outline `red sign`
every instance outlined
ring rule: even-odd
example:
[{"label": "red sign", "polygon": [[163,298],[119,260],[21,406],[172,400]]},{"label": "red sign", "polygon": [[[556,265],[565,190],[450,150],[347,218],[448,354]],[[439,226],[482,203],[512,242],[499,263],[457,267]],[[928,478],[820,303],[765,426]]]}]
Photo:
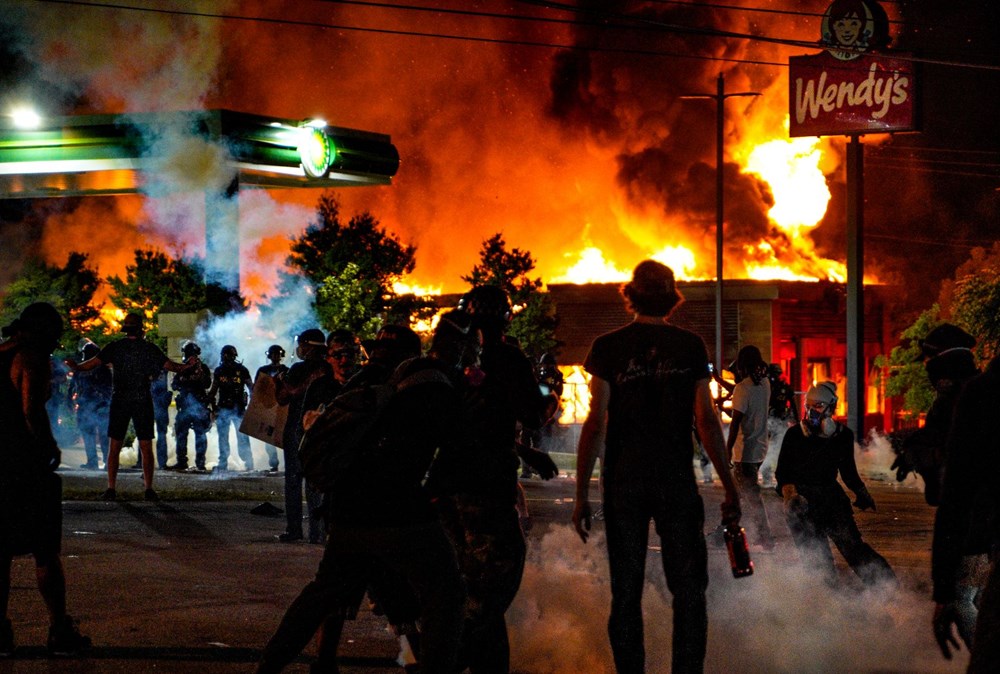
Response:
[{"label": "red sign", "polygon": [[877,54],[868,53],[849,60],[838,59],[827,51],[815,55],[791,57],[789,63],[790,136],[854,135],[915,130],[917,125],[915,80],[912,62]]}]

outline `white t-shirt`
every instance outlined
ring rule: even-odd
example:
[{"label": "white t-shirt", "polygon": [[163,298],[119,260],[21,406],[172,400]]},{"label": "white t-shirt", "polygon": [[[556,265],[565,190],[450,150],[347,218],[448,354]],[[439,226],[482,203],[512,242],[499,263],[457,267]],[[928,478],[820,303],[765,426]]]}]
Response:
[{"label": "white t-shirt", "polygon": [[759,463],[763,461],[768,448],[768,434],[767,419],[770,396],[770,383],[765,376],[758,385],[754,385],[752,378],[746,377],[736,385],[732,398],[732,411],[740,411],[743,415],[739,429],[734,429],[731,425],[729,433],[738,432],[733,451],[733,462]]}]

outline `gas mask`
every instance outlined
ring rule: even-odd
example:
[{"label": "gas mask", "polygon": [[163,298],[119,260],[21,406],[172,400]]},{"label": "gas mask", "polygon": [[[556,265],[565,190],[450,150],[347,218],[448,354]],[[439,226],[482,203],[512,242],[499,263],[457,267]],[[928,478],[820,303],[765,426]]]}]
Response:
[{"label": "gas mask", "polygon": [[837,403],[836,386],[833,382],[823,382],[811,387],[806,395],[805,412],[801,423],[801,427],[806,436],[830,437],[837,429],[837,424],[832,417]]}]

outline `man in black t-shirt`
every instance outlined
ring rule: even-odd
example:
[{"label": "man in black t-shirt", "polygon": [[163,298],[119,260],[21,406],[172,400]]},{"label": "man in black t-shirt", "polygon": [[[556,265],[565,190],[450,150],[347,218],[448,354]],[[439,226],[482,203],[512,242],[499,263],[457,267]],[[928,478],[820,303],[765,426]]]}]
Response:
[{"label": "man in black t-shirt", "polygon": [[596,338],[584,367],[592,375],[590,411],[582,429],[578,448],[576,502],[572,520],[584,543],[590,532],[589,482],[599,453],[605,447],[602,463],[604,510],[612,592],[609,632],[617,672],[631,674],[646,671],[641,604],[650,519],[660,534],[664,572],[673,597],[673,672],[702,672],[707,636],[707,607],[705,595],[708,582],[703,503],[697,489],[692,464],[691,419],[726,491],[721,513],[725,523],[739,523],[739,496],[725,460],[725,445],[709,386],[710,372],[705,344],[699,336],[664,322],[682,298],[676,289],[672,269],[649,259],[639,264],[622,292],[636,319],[629,325]]},{"label": "man in black t-shirt", "polygon": [[116,485],[120,454],[130,421],[134,426],[142,457],[143,477],[146,500],[159,500],[152,487],[154,466],[152,443],[154,422],[151,382],[163,368],[174,373],[184,371],[185,365],[170,360],[159,347],[145,340],[143,320],[139,314],[129,313],[122,322],[122,332],[127,336],[105,346],[97,356],[79,364],[70,359],[65,362],[73,370],[86,371],[108,364],[113,368],[113,391],[110,406],[110,417],[108,426],[109,452],[107,463],[108,487],[102,497],[106,500],[117,499]]}]

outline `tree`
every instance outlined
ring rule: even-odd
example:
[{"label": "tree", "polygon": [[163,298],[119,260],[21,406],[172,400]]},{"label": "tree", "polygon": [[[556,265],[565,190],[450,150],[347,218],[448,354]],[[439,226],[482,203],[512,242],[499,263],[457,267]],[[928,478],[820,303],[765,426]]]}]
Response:
[{"label": "tree", "polygon": [[1000,244],[995,244],[991,250],[974,249],[968,261],[957,269],[955,278],[943,283],[938,302],[919,315],[913,323],[901,333],[901,344],[893,348],[888,358],[880,357],[875,364],[890,371],[886,386],[887,395],[902,395],[904,408],[911,416],[928,411],[935,396],[923,364],[918,358],[920,352],[919,341],[942,322],[950,322],[977,338],[976,354],[982,364],[1000,353]]},{"label": "tree", "polygon": [[542,282],[540,278],[531,279],[528,275],[535,267],[535,261],[529,252],[514,248],[508,251],[502,233],[498,233],[483,242],[479,264],[475,265],[469,275],[461,277],[472,286],[483,285],[496,285],[505,290],[510,297],[514,310],[514,315],[508,333],[519,341],[521,347],[528,356],[536,361],[542,354],[555,348],[558,343],[554,335],[557,321],[553,304],[548,294],[542,291]]},{"label": "tree", "polygon": [[39,260],[28,261],[19,277],[7,286],[0,307],[0,325],[9,325],[25,307],[34,302],[48,302],[56,308],[66,321],[61,343],[65,352],[74,352],[79,341],[84,337],[99,341],[103,332],[107,329],[100,317],[100,307],[94,305],[94,296],[102,283],[97,271],[87,266],[87,254],[71,251],[64,266],[50,265]]},{"label": "tree", "polygon": [[331,193],[324,193],[319,199],[315,220],[300,237],[294,238],[287,264],[307,279],[315,289],[315,309],[321,324],[327,330],[342,328],[351,330],[362,337],[370,337],[386,319],[387,314],[400,305],[392,284],[415,267],[415,247],[402,244],[396,236],[388,233],[371,213],[365,212],[355,215],[346,223],[342,221],[339,203]]},{"label": "tree", "polygon": [[108,277],[107,281],[114,291],[110,301],[122,311],[141,313],[146,317],[148,338],[162,346],[156,327],[156,319],[160,311],[166,309],[176,312],[193,312],[207,310],[217,315],[223,315],[231,311],[243,311],[246,307],[245,301],[238,291],[230,290],[217,283],[204,281],[203,263],[198,260],[173,259],[162,252],[153,250],[135,250],[135,263],[127,266],[124,280],[117,276]]}]

